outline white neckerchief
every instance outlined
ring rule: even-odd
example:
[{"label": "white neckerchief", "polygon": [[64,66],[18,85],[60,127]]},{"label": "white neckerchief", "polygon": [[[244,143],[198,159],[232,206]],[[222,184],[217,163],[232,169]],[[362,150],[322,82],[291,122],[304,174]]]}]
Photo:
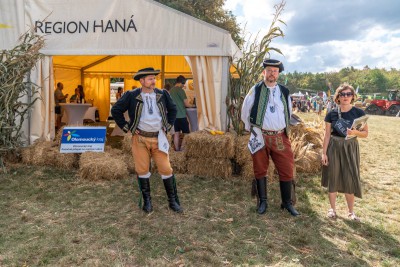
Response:
[{"label": "white neckerchief", "polygon": [[141,92],[141,95],[144,103],[138,127],[140,129],[147,132],[158,132],[162,127],[162,119],[160,111],[157,105],[156,98],[156,94],[155,92],[149,93],[145,93]]}]

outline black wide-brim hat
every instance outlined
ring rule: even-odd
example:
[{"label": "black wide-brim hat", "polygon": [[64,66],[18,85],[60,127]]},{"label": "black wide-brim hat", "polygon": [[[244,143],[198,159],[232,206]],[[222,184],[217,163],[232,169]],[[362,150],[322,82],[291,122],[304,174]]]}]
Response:
[{"label": "black wide-brim hat", "polygon": [[269,66],[271,67],[275,67],[279,68],[279,73],[283,71],[284,71],[284,67],[281,61],[273,59],[264,59],[263,64],[263,68],[265,68]]},{"label": "black wide-brim hat", "polygon": [[158,75],[160,72],[160,70],[155,70],[154,68],[150,67],[142,69],[141,69],[133,76],[134,80],[138,81],[142,78],[148,75]]}]

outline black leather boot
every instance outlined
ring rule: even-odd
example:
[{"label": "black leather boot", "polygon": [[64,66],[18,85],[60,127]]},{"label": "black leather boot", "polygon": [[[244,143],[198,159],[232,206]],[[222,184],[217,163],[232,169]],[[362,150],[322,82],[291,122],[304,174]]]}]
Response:
[{"label": "black leather boot", "polygon": [[151,201],[150,188],[150,183],[149,178],[138,178],[139,184],[140,189],[143,197],[143,205],[142,209],[147,213],[150,213],[153,209]]},{"label": "black leather boot", "polygon": [[292,202],[291,196],[292,188],[292,181],[280,181],[280,188],[282,201],[281,208],[282,210],[285,209],[293,216],[297,216],[301,214],[293,207]]},{"label": "black leather boot", "polygon": [[266,177],[262,177],[264,178],[256,179],[255,179],[257,183],[258,202],[257,209],[257,213],[259,214],[263,214],[265,213],[268,206],[267,201],[267,186]]},{"label": "black leather boot", "polygon": [[174,175],[172,175],[172,176],[166,179],[163,179],[164,184],[165,188],[168,198],[169,205],[170,209],[171,209],[176,212],[179,213],[183,212],[183,210],[180,206],[179,200],[177,192],[176,183]]}]

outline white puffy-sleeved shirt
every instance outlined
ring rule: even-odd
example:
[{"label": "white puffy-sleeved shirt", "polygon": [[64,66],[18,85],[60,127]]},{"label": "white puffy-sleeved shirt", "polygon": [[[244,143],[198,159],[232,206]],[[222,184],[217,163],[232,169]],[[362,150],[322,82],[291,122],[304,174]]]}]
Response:
[{"label": "white puffy-sleeved shirt", "polygon": [[145,93],[141,93],[143,100],[144,104],[140,119],[138,126],[138,128],[144,131],[151,132],[158,132],[161,128],[162,130],[162,118],[161,113],[157,105],[156,97],[156,93],[152,92],[153,93]]},{"label": "white puffy-sleeved shirt", "polygon": [[[278,84],[274,87],[270,88],[270,93],[269,100],[263,121],[262,128],[263,130],[276,131],[284,129],[286,126],[284,109],[284,105],[281,100],[281,91]],[[245,125],[245,129],[250,132],[250,116],[251,110],[253,106],[255,98],[255,86],[253,86],[248,93],[245,98],[242,107],[241,118]],[[292,107],[292,103],[288,95],[289,118],[291,115]],[[261,90],[267,89],[264,83]],[[274,110],[274,112],[271,111]]]}]

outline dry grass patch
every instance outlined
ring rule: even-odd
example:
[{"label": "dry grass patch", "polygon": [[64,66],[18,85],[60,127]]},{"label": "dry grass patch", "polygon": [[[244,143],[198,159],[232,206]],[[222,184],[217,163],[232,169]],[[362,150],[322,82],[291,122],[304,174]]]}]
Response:
[{"label": "dry grass patch", "polygon": [[392,143],[400,134],[400,120],[396,118],[372,116],[369,123],[370,137],[360,141],[361,157],[361,172],[365,198],[356,200],[355,209],[362,219],[361,223],[349,222],[343,195],[339,195],[337,205],[339,218],[334,222],[325,217],[329,204],[326,190],[320,186],[320,174],[298,174],[296,208],[303,214],[295,219],[279,208],[281,202],[278,183],[272,180],[268,188],[268,212],[263,217],[255,213],[256,202],[250,195],[250,181],[237,176],[230,179],[219,179],[188,175],[176,175],[179,195],[185,213],[178,215],[169,210],[164,187],[161,179],[157,174],[150,178],[154,212],[145,215],[138,206],[139,193],[136,178],[133,174],[122,179],[93,182],[78,178],[77,171],[56,168],[19,165],[9,166],[9,173],[0,175],[0,266],[396,266],[400,266],[399,197],[400,179],[398,175],[398,142]]}]

